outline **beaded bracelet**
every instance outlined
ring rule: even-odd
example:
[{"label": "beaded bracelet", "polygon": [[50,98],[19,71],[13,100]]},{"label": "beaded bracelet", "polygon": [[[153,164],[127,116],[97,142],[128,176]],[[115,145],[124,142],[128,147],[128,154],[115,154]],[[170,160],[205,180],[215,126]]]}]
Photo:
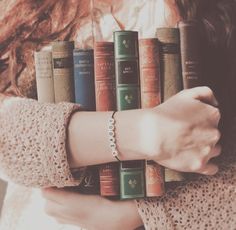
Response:
[{"label": "beaded bracelet", "polygon": [[116,143],[115,132],[115,121],[114,116],[116,112],[117,111],[114,111],[108,121],[108,133],[110,145],[110,149],[111,147],[113,157],[114,157],[119,161],[120,161],[118,157],[119,152],[118,151]]}]

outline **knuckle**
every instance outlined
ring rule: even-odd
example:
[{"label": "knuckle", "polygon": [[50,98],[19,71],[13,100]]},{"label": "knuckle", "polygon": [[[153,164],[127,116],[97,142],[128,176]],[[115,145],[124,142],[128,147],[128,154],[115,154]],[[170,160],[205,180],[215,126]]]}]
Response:
[{"label": "knuckle", "polygon": [[196,172],[201,171],[201,170],[204,166],[204,161],[202,160],[196,160],[192,166],[192,171]]},{"label": "knuckle", "polygon": [[221,154],[222,148],[220,145],[218,145],[214,148],[213,155],[213,156],[217,156]]},{"label": "knuckle", "polygon": [[214,117],[218,120],[220,120],[221,116],[220,110],[217,108],[213,108],[213,113]]},{"label": "knuckle", "polygon": [[203,90],[204,90],[206,94],[211,95],[213,95],[213,91],[207,86],[203,86],[202,89]]},{"label": "knuckle", "polygon": [[219,130],[217,128],[213,133],[213,144],[217,143],[220,139],[221,138],[221,134]]},{"label": "knuckle", "polygon": [[186,89],[184,89],[182,90],[175,95],[181,97],[185,95],[186,91]]}]

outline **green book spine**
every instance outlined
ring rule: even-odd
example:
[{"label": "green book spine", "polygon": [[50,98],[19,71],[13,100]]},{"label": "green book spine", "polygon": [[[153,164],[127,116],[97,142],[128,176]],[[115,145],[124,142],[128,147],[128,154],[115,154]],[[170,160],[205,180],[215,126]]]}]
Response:
[{"label": "green book spine", "polygon": [[[118,31],[114,33],[115,59],[116,82],[117,104],[117,108],[120,112],[122,110],[137,109],[141,107],[140,92],[140,82],[139,59],[138,32],[132,31]],[[145,195],[145,181],[144,170],[145,162],[142,160],[138,161],[124,161],[120,163],[120,199],[128,199],[143,198]]]},{"label": "green book spine", "polygon": [[145,195],[145,178],[144,173],[145,161],[141,160],[136,160],[134,161],[127,161],[121,162],[120,167],[120,193],[121,199],[126,199],[143,198]]},{"label": "green book spine", "polygon": [[115,56],[116,85],[117,95],[117,108],[119,111],[122,110],[135,109],[140,108],[140,93],[139,60],[138,37],[138,32],[132,31],[115,31],[114,34]]},{"label": "green book spine", "polygon": [[[180,42],[180,34],[178,28],[158,28],[156,31],[156,35],[160,42],[161,48],[161,80],[162,84],[161,88],[162,94],[162,101],[166,101],[169,98],[177,93],[183,89],[183,86],[181,70]],[[165,168],[165,182],[181,181],[185,179],[182,173]]]}]

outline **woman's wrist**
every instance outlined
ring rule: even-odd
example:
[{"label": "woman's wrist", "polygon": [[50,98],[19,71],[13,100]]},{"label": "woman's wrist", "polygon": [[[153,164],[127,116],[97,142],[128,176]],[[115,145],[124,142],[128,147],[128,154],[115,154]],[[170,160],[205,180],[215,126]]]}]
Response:
[{"label": "woman's wrist", "polygon": [[142,110],[128,110],[126,111],[118,111],[115,115],[114,117],[116,121],[116,139],[120,160],[130,160],[141,159],[142,155],[140,151],[140,144],[141,138],[139,127],[139,125],[142,119]]},{"label": "woman's wrist", "polygon": [[[68,159],[71,167],[77,167],[98,164],[115,161],[118,161],[112,154],[112,150],[110,146],[108,131],[109,118],[110,119],[113,112],[78,112],[73,114],[68,127],[68,146],[69,152]],[[115,139],[118,152],[118,156],[120,160],[136,160],[145,158],[145,153],[142,147],[142,121],[145,117],[146,111],[142,110],[130,110],[126,111],[119,111],[114,114],[115,124]]]}]

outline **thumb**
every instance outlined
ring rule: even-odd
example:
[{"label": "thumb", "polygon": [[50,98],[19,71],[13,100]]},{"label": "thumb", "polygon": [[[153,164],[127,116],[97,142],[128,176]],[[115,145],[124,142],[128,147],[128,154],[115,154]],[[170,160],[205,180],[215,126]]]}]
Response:
[{"label": "thumb", "polygon": [[189,89],[185,91],[187,95],[188,95],[194,99],[201,101],[201,102],[206,103],[213,106],[218,107],[218,102],[215,97],[213,92],[209,87],[203,86],[201,87],[197,87],[190,89]]}]

